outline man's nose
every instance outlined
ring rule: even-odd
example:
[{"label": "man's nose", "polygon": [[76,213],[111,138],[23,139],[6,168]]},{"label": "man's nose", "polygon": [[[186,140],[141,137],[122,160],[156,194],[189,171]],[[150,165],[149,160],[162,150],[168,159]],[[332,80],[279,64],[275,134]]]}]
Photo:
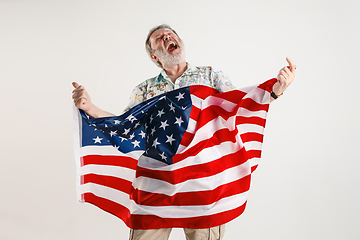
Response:
[{"label": "man's nose", "polygon": [[167,34],[165,34],[163,39],[165,40],[163,41],[166,41],[171,37]]}]

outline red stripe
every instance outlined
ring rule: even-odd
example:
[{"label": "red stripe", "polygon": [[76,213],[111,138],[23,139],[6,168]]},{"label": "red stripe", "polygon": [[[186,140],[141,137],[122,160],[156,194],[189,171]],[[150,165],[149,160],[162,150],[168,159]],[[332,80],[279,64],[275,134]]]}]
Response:
[{"label": "red stripe", "polygon": [[186,147],[190,144],[193,139],[195,135],[191,133],[187,132],[186,131],[183,135],[182,139],[181,140],[180,145],[182,145]]},{"label": "red stripe", "polygon": [[87,155],[83,157],[83,166],[92,164],[99,165],[107,165],[123,167],[131,169],[136,170],[137,164],[137,160],[134,159],[130,157],[122,156],[102,155]]},{"label": "red stripe", "polygon": [[84,179],[84,184],[89,183],[93,183],[105,186],[130,194],[132,187],[132,183],[127,180],[121,178],[110,176],[101,175],[93,174],[85,174],[87,175],[83,175]]},{"label": "red stripe", "polygon": [[246,133],[240,134],[240,136],[243,142],[244,143],[252,141],[257,141],[262,143],[263,141],[263,134],[256,133],[252,132],[248,132]]},{"label": "red stripe", "polygon": [[246,207],[246,203],[234,209],[211,215],[207,216],[194,217],[190,218],[162,218],[157,216],[151,215],[131,215],[129,210],[125,207],[112,201],[97,196],[91,193],[85,193],[85,201],[99,207],[105,211],[110,213],[114,215],[123,220],[126,225],[130,228],[135,229],[148,229],[171,228],[208,228],[218,226],[226,223],[234,219],[243,213]]},{"label": "red stripe", "polygon": [[236,125],[245,124],[251,124],[258,125],[264,127],[265,127],[266,119],[259,117],[249,117],[237,116],[236,119]]},{"label": "red stripe", "polygon": [[200,85],[202,86],[196,85],[192,85],[194,86],[189,86],[190,94],[195,96],[201,99],[204,99],[211,95],[219,93],[219,91],[213,88],[206,86]]},{"label": "red stripe", "polygon": [[197,120],[199,115],[201,111],[200,109],[193,105],[192,106],[190,115],[190,119],[192,119],[196,121]]},{"label": "red stripe", "polygon": [[136,203],[140,205],[153,206],[184,206],[207,205],[212,204],[224,198],[228,197],[248,191],[250,187],[250,183],[251,175],[248,175],[240,179],[230,183],[222,185],[212,190],[201,191],[191,192],[185,192],[177,193],[172,196],[165,195],[165,194],[154,193],[138,190],[140,189],[133,189],[132,192],[131,197]]},{"label": "red stripe", "polygon": [[211,162],[189,166],[182,168],[170,171],[165,171],[150,169],[139,167],[136,172],[136,177],[146,177],[161,180],[167,182],[171,184],[178,184],[184,182],[188,180],[202,178],[212,176],[216,174],[220,173],[226,170],[240,165],[247,161],[247,154],[243,148],[238,151],[238,152],[224,156]]},{"label": "red stripe", "polygon": [[92,193],[87,192],[88,193],[83,193],[85,202],[91,203],[92,204],[107,212],[116,216],[122,220],[127,226],[131,228],[132,226],[130,217],[130,213],[129,209],[124,206],[110,200],[103,198],[97,196]]},{"label": "red stripe", "polygon": [[231,131],[228,129],[220,129],[213,134],[212,137],[203,140],[195,144],[195,145],[181,153],[174,156],[173,157],[173,163],[178,162],[188,157],[197,155],[200,152],[204,149],[215,146],[227,141],[235,142],[235,136],[238,132],[237,129]]}]

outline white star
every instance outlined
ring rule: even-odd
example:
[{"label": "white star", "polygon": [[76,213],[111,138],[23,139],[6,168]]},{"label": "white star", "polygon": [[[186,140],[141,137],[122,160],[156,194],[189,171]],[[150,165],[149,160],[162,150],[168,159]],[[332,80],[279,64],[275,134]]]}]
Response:
[{"label": "white star", "polygon": [[130,141],[131,140],[135,137],[135,133],[132,133],[129,137]]},{"label": "white star", "polygon": [[156,148],[156,146],[160,144],[157,140],[158,139],[157,137],[154,141],[152,146]]},{"label": "white star", "polygon": [[105,128],[108,128],[107,124],[105,124]]},{"label": "white star", "polygon": [[175,108],[172,104],[171,102],[170,105],[167,105],[170,107],[170,111],[173,111],[175,114]]},{"label": "white star", "polygon": [[179,118],[175,117],[176,118],[176,122],[173,124],[179,124],[180,127],[181,125],[184,121],[182,120],[181,115]]},{"label": "white star", "polygon": [[121,138],[121,142],[123,142],[125,139],[126,141],[129,140],[120,136],[118,137]]},{"label": "white star", "polygon": [[179,102],[181,100],[179,99],[184,99],[184,94],[186,93],[181,94],[179,91],[179,95],[174,98],[177,98]]},{"label": "white star", "polygon": [[158,112],[157,117],[158,115],[161,119],[161,115],[165,114],[164,109],[163,109],[159,111]]},{"label": "white star", "polygon": [[167,123],[167,119],[165,122],[161,122],[161,126],[158,128],[163,128],[165,130],[166,127],[170,125],[168,124]]},{"label": "white star", "polygon": [[132,124],[133,122],[133,121],[137,120],[137,118],[131,115],[130,115],[125,119],[129,119],[127,120],[131,121]]},{"label": "white star", "polygon": [[117,125],[121,123],[122,122],[118,120],[114,120],[114,124]]},{"label": "white star", "polygon": [[148,128],[147,123],[145,123],[144,126],[145,130]]},{"label": "white star", "polygon": [[117,130],[115,131],[110,131],[111,138],[113,135],[117,135]]},{"label": "white star", "polygon": [[182,110],[186,110],[187,107],[185,106],[186,107],[182,106]]},{"label": "white star", "polygon": [[164,153],[164,152],[161,154],[159,154],[163,160],[166,160],[167,158]]},{"label": "white star", "polygon": [[156,128],[155,127],[151,129],[151,135],[153,135],[156,130]]},{"label": "white star", "polygon": [[94,145],[96,143],[100,143],[101,145],[101,140],[104,138],[99,138],[99,136],[96,137],[98,138],[93,138],[94,141]]},{"label": "white star", "polygon": [[122,134],[126,135],[130,132],[130,128],[128,129],[124,129],[124,133]]},{"label": "white star", "polygon": [[146,133],[141,130],[141,133],[138,134],[141,135],[142,138],[145,138]]},{"label": "white star", "polygon": [[167,136],[166,134],[167,139],[165,143],[169,142],[171,146],[172,144],[172,142],[176,140],[173,138],[173,133],[171,136]]},{"label": "white star", "polygon": [[164,96],[160,98],[158,99],[160,100],[166,99],[166,96]]},{"label": "white star", "polygon": [[134,149],[136,147],[140,147],[139,143],[141,142],[136,140],[133,142],[131,143],[134,144]]},{"label": "white star", "polygon": [[134,125],[134,129],[141,125],[140,122],[138,122]]},{"label": "white star", "polygon": [[153,116],[151,114],[150,118],[150,122],[151,124],[153,120]]}]

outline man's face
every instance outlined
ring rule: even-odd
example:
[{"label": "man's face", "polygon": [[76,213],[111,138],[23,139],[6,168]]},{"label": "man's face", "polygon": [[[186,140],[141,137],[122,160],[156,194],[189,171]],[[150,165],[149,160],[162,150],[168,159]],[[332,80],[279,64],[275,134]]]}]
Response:
[{"label": "man's face", "polygon": [[150,39],[150,43],[154,53],[151,54],[151,58],[155,60],[160,62],[164,68],[171,67],[185,61],[185,55],[184,46],[181,40],[175,33],[168,29],[164,28],[156,31],[151,35]]}]

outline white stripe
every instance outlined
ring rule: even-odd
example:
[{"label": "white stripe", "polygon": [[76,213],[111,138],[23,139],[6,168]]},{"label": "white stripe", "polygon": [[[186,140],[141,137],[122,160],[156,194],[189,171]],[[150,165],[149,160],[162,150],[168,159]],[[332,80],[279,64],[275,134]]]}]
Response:
[{"label": "white stripe", "polygon": [[270,101],[270,93],[262,89],[255,87],[257,88],[254,88],[245,95],[243,99],[250,98],[254,100],[256,102],[260,104],[268,104]]},{"label": "white stripe", "polygon": [[82,147],[81,152],[81,157],[89,155],[94,155],[113,156],[123,156],[127,157],[131,156],[133,158],[137,159],[145,152],[142,150],[138,151],[134,151],[130,153],[125,154],[119,151],[114,147],[109,145],[105,146],[86,146]]},{"label": "white stripe", "polygon": [[154,206],[150,206],[138,205],[133,201],[131,201],[132,214],[137,215],[154,215],[158,216],[162,218],[189,218],[194,217],[207,216],[231,210],[241,206],[247,201],[248,191],[243,193],[242,193],[221,199],[215,203],[207,205],[185,206],[160,206],[162,207]]},{"label": "white stripe", "polygon": [[202,108],[203,110],[209,107],[214,106],[214,105],[222,108],[226,111],[229,112],[233,111],[234,108],[237,107],[237,104],[234,103],[224,99],[217,97],[213,96],[209,96],[204,100],[202,104]]},{"label": "white stripe", "polygon": [[[220,158],[229,154],[235,153],[236,152],[240,150],[240,146],[239,143],[227,142],[223,142],[218,145],[210,147],[203,149],[195,156],[191,156],[176,163],[159,168],[155,168],[157,169],[155,170],[167,171],[171,171],[185,167],[195,165],[207,163]],[[139,166],[142,167],[150,169],[155,169],[142,164],[139,161]]]},{"label": "white stripe", "polygon": [[80,168],[80,173],[81,175],[90,174],[95,174],[100,175],[111,176],[124,179],[130,181],[131,183],[134,179],[136,175],[136,171],[128,168],[116,166],[99,165],[95,165],[91,164],[92,165],[86,165]]},{"label": "white stripe", "polygon": [[92,183],[81,185],[80,189],[81,193],[85,193],[90,192],[94,194],[99,197],[107,199],[128,208],[131,214],[138,215],[155,215],[164,218],[189,218],[193,217],[206,216],[223,212],[231,210],[241,206],[246,202],[247,198],[248,192],[246,192],[231,196],[220,200],[212,204],[207,205],[185,206],[151,206],[137,205],[134,201],[129,199],[129,195],[115,189]]},{"label": "white stripe", "polygon": [[253,158],[249,160],[249,165],[250,163],[251,167],[253,167],[259,164],[260,162],[260,158]]},{"label": "white stripe", "polygon": [[191,95],[191,99],[192,105],[198,108],[199,109],[201,109],[202,104],[203,100],[200,98],[194,95]]},{"label": "white stripe", "polygon": [[188,126],[186,131],[190,133],[194,134],[194,133],[196,129],[197,121],[193,120],[194,119],[189,118],[189,121]]},{"label": "white stripe", "polygon": [[249,141],[251,142],[245,142],[244,144],[244,148],[247,150],[245,151],[254,150],[261,150],[262,148],[262,143],[257,141]]},{"label": "white stripe", "polygon": [[101,185],[100,185],[93,183],[88,183],[80,186],[80,189],[81,193],[85,193],[89,192],[95,194],[96,196],[110,200],[124,206],[125,207],[129,208],[128,207],[130,203],[129,194],[112,188]]},{"label": "white stripe", "polygon": [[239,134],[248,133],[256,133],[263,134],[264,130],[264,127],[258,125],[252,124],[241,124],[237,126],[237,128],[239,132]]},{"label": "white stripe", "polygon": [[236,115],[238,116],[245,117],[257,117],[261,118],[266,119],[267,113],[267,112],[263,110],[255,111],[249,111],[248,109],[244,108],[240,107],[242,108],[239,108]]},{"label": "white stripe", "polygon": [[167,195],[172,196],[177,193],[184,192],[204,191],[208,190],[212,190],[222,185],[235,181],[244,177],[251,173],[251,168],[250,163],[246,162],[242,164],[226,170],[217,174],[207,177],[195,179],[188,180],[184,182],[176,184],[172,184],[164,181],[141,176],[136,178],[133,183],[134,188],[144,191],[155,193],[159,193]]}]

